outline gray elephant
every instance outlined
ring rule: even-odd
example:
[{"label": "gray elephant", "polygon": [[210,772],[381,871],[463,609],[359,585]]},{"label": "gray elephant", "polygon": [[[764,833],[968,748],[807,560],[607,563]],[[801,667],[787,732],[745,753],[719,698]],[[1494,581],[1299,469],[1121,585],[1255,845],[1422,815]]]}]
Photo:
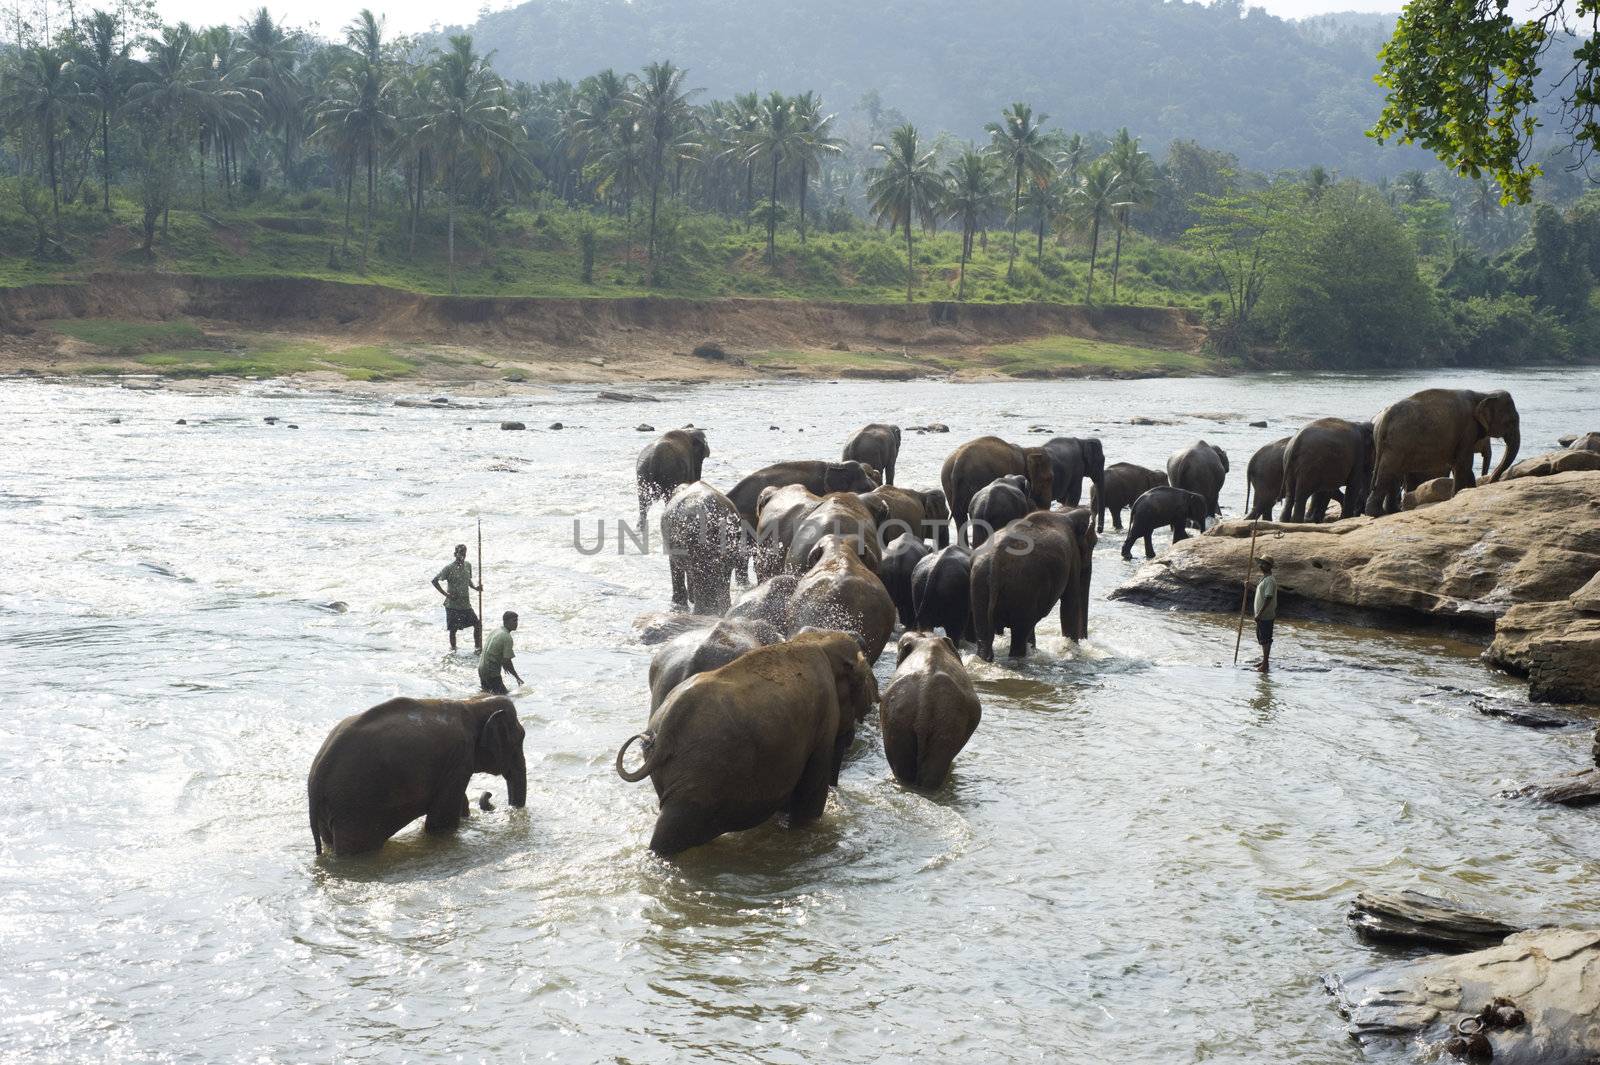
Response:
[{"label": "gray elephant", "polygon": [[1075,629],[1078,639],[1088,638],[1088,616],[1094,552],[1098,539],[1095,529],[1095,519],[1092,509],[1059,504],[1053,510],[1066,516],[1073,526],[1079,550],[1079,580],[1076,585],[1078,596],[1075,606],[1077,614]]},{"label": "gray elephant", "polygon": [[981,546],[993,532],[1003,528],[1010,522],[1038,508],[1028,494],[1028,482],[1022,475],[1009,475],[997,479],[978,491],[971,499],[969,520],[963,530],[963,539],[975,549]]},{"label": "gray elephant", "polygon": [[1131,510],[1128,532],[1120,553],[1125,560],[1132,560],[1131,550],[1134,543],[1143,538],[1146,558],[1153,558],[1155,554],[1152,539],[1153,530],[1162,526],[1170,526],[1173,544],[1187,538],[1185,524],[1192,524],[1198,529],[1204,529],[1209,510],[1206,500],[1197,493],[1172,486],[1161,486],[1147,491],[1136,500]]},{"label": "gray elephant", "polygon": [[886,758],[896,778],[906,785],[935,790],[944,784],[954,759],[969,740],[981,720],[981,703],[953,642],[945,638],[921,632],[908,632],[899,640],[897,668],[879,703],[880,729]]},{"label": "gray elephant", "polygon": [[999,477],[1016,474],[1027,478],[1030,495],[1039,509],[1047,508],[1052,501],[1052,467],[1049,455],[1040,447],[1023,448],[992,435],[964,443],[948,456],[941,470],[941,484],[959,535],[968,521],[971,499],[978,491]]},{"label": "gray elephant", "polygon": [[1167,461],[1168,485],[1197,493],[1206,501],[1208,516],[1220,515],[1220,493],[1229,469],[1229,460],[1224,450],[1201,439],[1194,444],[1174,452]]},{"label": "gray elephant", "polygon": [[857,553],[869,570],[876,572],[881,562],[883,549],[878,533],[879,524],[888,517],[881,503],[868,493],[837,492],[828,494],[800,518],[795,528],[786,553],[785,568],[790,572],[803,573],[811,566],[815,546],[826,536],[844,536],[857,545]]},{"label": "gray elephant", "polygon": [[1514,461],[1520,448],[1520,417],[1511,395],[1504,390],[1485,393],[1462,389],[1426,389],[1390,405],[1374,419],[1374,442],[1376,453],[1371,489],[1365,509],[1371,515],[1392,513],[1399,507],[1402,491],[1408,477],[1432,477],[1439,469],[1448,469],[1453,476],[1457,492],[1475,486],[1472,461],[1486,438],[1499,438],[1505,442],[1505,450],[1489,481],[1499,480]]},{"label": "gray elephant", "polygon": [[964,638],[969,637],[972,629],[970,587],[971,553],[958,545],[951,545],[929,555],[918,563],[912,575],[913,627],[919,629],[941,628],[958,648]]},{"label": "gray elephant", "polygon": [[861,495],[869,507],[880,508],[886,516],[880,523],[881,539],[885,547],[902,535],[909,534],[925,540],[934,540],[941,547],[949,543],[949,509],[942,490],[917,491],[886,485]]},{"label": "gray elephant", "polygon": [[901,429],[896,425],[873,423],[864,427],[851,436],[844,447],[842,456],[845,461],[856,460],[882,472],[884,485],[894,485],[896,463],[901,443]]},{"label": "gray elephant", "polygon": [[[757,528],[759,497],[765,488],[797,484],[820,496],[835,492],[868,493],[881,484],[879,473],[875,468],[853,461],[836,463],[819,461],[797,460],[769,465],[741,479],[728,494],[751,538]],[[735,575],[741,584],[747,582],[748,547],[744,557],[736,567]]]},{"label": "gray elephant", "polygon": [[[671,856],[730,832],[755,828],[779,812],[788,812],[791,827],[820,818],[856,728],[877,698],[876,681],[855,640],[841,633],[807,633],[783,642],[750,651],[721,668],[695,676],[678,686],[652,715],[646,731],[629,738],[617,753],[616,772],[632,783],[650,776],[661,805],[649,846],[658,855]],[[625,755],[637,741],[644,759],[636,770],[625,769]]]},{"label": "gray elephant", "polygon": [[1077,506],[1082,498],[1082,483],[1086,477],[1091,483],[1091,502],[1094,490],[1104,486],[1105,462],[1102,442],[1095,437],[1081,438],[1057,437],[1045,443],[1042,448],[1050,458],[1052,469],[1052,492],[1054,501]]},{"label": "gray elephant", "polygon": [[902,536],[892,542],[885,551],[877,573],[895,606],[901,625],[910,630],[914,623],[912,584],[913,573],[922,560],[932,554],[932,549],[920,537]]},{"label": "gray elephant", "polygon": [[701,480],[704,461],[710,453],[705,432],[701,429],[690,428],[668,431],[640,451],[636,464],[636,481],[639,505],[639,528],[644,529],[649,503],[658,500],[668,500],[679,486]]},{"label": "gray elephant", "polygon": [[1097,532],[1104,532],[1107,512],[1111,515],[1114,529],[1120,532],[1123,528],[1121,512],[1150,488],[1167,485],[1167,477],[1164,472],[1150,469],[1130,463],[1115,463],[1105,469],[1103,487],[1091,489],[1091,507],[1096,517]]},{"label": "gray elephant", "polygon": [[777,574],[745,592],[730,608],[725,616],[730,619],[766,622],[783,631],[788,631],[790,607],[794,591],[798,584],[798,578],[791,574]]},{"label": "gray elephant", "polygon": [[1284,437],[1260,448],[1254,453],[1247,466],[1246,518],[1250,520],[1270,520],[1273,508],[1283,496],[1284,453],[1292,437]]},{"label": "gray elephant", "polygon": [[1005,526],[973,553],[971,569],[971,608],[979,657],[993,662],[995,637],[1002,632],[1010,632],[1010,657],[1024,658],[1029,647],[1036,644],[1035,627],[1059,602],[1062,635],[1075,640],[1083,638],[1078,607],[1084,595],[1078,583],[1086,578],[1081,571],[1082,548],[1077,533],[1078,520],[1069,514],[1053,511],[1036,511]]},{"label": "gray elephant", "polygon": [[757,648],[781,642],[785,633],[767,621],[722,618],[715,625],[686,632],[663,644],[652,657],[648,676],[652,713],[676,687],[691,677],[718,668]]},{"label": "gray elephant", "polygon": [[1343,502],[1365,500],[1372,472],[1373,444],[1373,427],[1371,422],[1354,422],[1332,417],[1314,420],[1294,434],[1283,455],[1283,483],[1284,503],[1279,519],[1282,523],[1307,521],[1307,505],[1312,523],[1321,523],[1325,518],[1329,501],[1337,497],[1354,512],[1355,505]]},{"label": "gray elephant", "polygon": [[754,571],[758,582],[767,580],[783,571],[789,547],[803,518],[822,502],[822,498],[800,484],[765,488],[759,497],[753,558]]},{"label": "gray elephant", "polygon": [[733,571],[741,556],[743,537],[738,515],[731,501],[714,487],[702,481],[680,487],[668,502],[661,519],[663,542],[668,555],[673,605],[691,607],[694,613],[720,615],[728,609],[730,602],[730,582]]},{"label": "gray elephant", "polygon": [[307,783],[310,825],[317,853],[353,854],[380,848],[387,839],[421,816],[432,834],[453,831],[468,812],[467,787],[474,772],[498,775],[506,779],[510,806],[522,808],[526,803],[526,765],[523,750],[524,732],[511,699],[488,697],[465,701],[392,699],[340,721],[330,732],[313,760]]},{"label": "gray elephant", "polygon": [[896,622],[895,606],[879,577],[863,564],[852,542],[844,536],[830,535],[823,538],[813,549],[808,570],[798,583],[790,604],[790,632],[795,633],[807,627],[844,631],[855,637],[866,654],[869,663],[876,663]]}]

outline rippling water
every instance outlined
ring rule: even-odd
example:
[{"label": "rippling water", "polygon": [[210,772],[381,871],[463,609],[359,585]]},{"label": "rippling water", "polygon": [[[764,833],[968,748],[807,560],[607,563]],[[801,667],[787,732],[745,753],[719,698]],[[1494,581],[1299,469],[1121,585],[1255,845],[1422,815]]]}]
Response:
[{"label": "rippling water", "polygon": [[[647,718],[646,649],[631,623],[669,599],[664,558],[576,553],[571,523],[630,518],[636,423],[707,426],[714,451],[705,476],[725,488],[750,468],[785,457],[830,457],[865,420],[947,421],[950,436],[907,434],[898,480],[931,488],[948,449],[986,431],[1021,439],[1031,425],[1102,435],[1109,458],[1160,466],[1170,449],[1204,435],[1234,458],[1224,506],[1242,512],[1244,466],[1253,448],[1318,415],[1361,416],[1435,378],[1288,377],[1038,384],[773,384],[660,391],[661,404],[602,404],[589,389],[420,410],[371,399],[276,391],[200,396],[27,382],[0,384],[0,525],[8,559],[0,596],[0,1056],[26,1062],[463,1061],[760,1061],[1356,1061],[1317,975],[1374,958],[1343,926],[1342,909],[1355,890],[1423,887],[1526,917],[1596,922],[1600,848],[1594,815],[1494,799],[1499,787],[1585,761],[1587,733],[1535,733],[1475,714],[1463,689],[1517,696],[1522,686],[1483,670],[1473,644],[1282,621],[1272,678],[1232,668],[1233,621],[1108,603],[1103,595],[1130,571],[1109,532],[1097,552],[1090,640],[1078,649],[1041,627],[1040,653],[1019,667],[971,662],[985,717],[944,791],[929,799],[893,783],[872,726],[865,729],[822,823],[799,832],[768,825],[662,864],[646,852],[655,796],[612,772],[614,749]],[[490,615],[515,607],[530,776],[527,811],[507,810],[502,780],[480,777],[499,805],[447,840],[407,830],[374,857],[315,861],[303,782],[318,743],[336,720],[391,696],[463,694],[476,686],[471,660],[446,654],[438,597],[426,583],[483,516]],[[1451,376],[1449,382],[1515,390],[1529,454],[1592,421],[1599,372]],[[535,431],[498,433],[501,417],[523,418]],[[1175,423],[1135,429],[1134,414]]]}]

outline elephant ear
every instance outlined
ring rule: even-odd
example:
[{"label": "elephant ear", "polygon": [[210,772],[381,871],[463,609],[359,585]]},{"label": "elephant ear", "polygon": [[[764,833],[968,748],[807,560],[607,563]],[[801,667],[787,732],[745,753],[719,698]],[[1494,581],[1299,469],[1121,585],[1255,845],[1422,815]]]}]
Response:
[{"label": "elephant ear", "polygon": [[901,443],[902,435],[902,429],[897,425],[890,426],[893,438],[897,446]]},{"label": "elephant ear", "polygon": [[871,493],[862,493],[858,495],[875,523],[880,528],[889,522],[891,516],[887,503],[881,497]]},{"label": "elephant ear", "polygon": [[475,746],[474,760],[478,771],[494,772],[503,765],[506,752],[506,739],[509,729],[509,723],[515,720],[515,711],[504,707],[496,710],[484,721],[479,730]]},{"label": "elephant ear", "polygon": [[942,520],[948,520],[950,516],[947,498],[942,490],[936,489],[921,493],[925,517]]}]

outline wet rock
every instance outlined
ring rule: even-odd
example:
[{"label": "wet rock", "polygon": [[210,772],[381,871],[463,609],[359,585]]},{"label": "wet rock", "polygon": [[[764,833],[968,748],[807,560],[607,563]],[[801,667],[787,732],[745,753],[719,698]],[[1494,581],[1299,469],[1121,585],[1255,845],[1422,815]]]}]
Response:
[{"label": "wet rock", "polygon": [[1587,768],[1547,780],[1530,784],[1500,793],[1505,798],[1527,798],[1549,803],[1574,807],[1585,807],[1600,803],[1600,768]]},{"label": "wet rock", "polygon": [[181,418],[176,420],[175,424],[180,425],[187,425],[188,423],[186,419]]},{"label": "wet rock", "polygon": [[1430,480],[1403,494],[1401,506],[1403,510],[1411,510],[1452,499],[1455,493],[1453,477],[1445,476]]},{"label": "wet rock", "polygon": [[1409,946],[1425,946],[1453,953],[1482,949],[1500,944],[1508,936],[1525,930],[1485,913],[1470,911],[1451,901],[1411,890],[1395,893],[1361,893],[1352,901],[1346,920],[1359,937],[1371,942]]},{"label": "wet rock", "polygon": [[548,428],[551,430],[558,431],[564,429],[563,423],[558,421],[550,424]]},{"label": "wet rock", "polygon": [[445,405],[450,403],[449,397],[435,397],[428,400],[429,403],[437,405]]},{"label": "wet rock", "polygon": [[1580,436],[1569,438],[1565,446],[1571,450],[1584,451],[1600,453],[1600,432],[1589,432]]},{"label": "wet rock", "polygon": [[631,394],[605,390],[597,392],[597,399],[615,402],[659,402],[658,398],[647,394]]},{"label": "wet rock", "polygon": [[503,431],[522,431],[526,429],[525,423],[518,421],[502,421],[499,428]]},{"label": "wet rock", "polygon": [[348,605],[346,602],[337,600],[324,603],[313,604],[317,609],[332,613],[343,614],[348,612]]},{"label": "wet rock", "polygon": [[1546,707],[1537,707],[1519,702],[1488,698],[1479,698],[1471,701],[1469,705],[1478,713],[1521,727],[1539,730],[1579,727],[1594,724],[1592,715],[1576,711],[1567,711]]},{"label": "wet rock", "polygon": [[1515,604],[1497,621],[1495,637],[1484,657],[1488,662],[1511,673],[1529,678],[1530,698],[1542,702],[1600,702],[1600,616],[1577,608],[1570,597],[1564,600]]},{"label": "wet rock", "polygon": [[1028,428],[1028,433],[1039,434],[1050,434],[1054,431],[1048,427],[1039,425],[1033,425]]},{"label": "wet rock", "polygon": [[488,468],[490,472],[494,472],[517,473],[522,472],[515,467],[504,463],[491,464]]},{"label": "wet rock", "polygon": [[120,417],[113,417],[108,420],[108,424],[116,425],[117,424],[121,424],[122,420]]},{"label": "wet rock", "polygon": [[286,427],[292,430],[297,430],[301,427],[297,424],[293,423],[289,423]]},{"label": "wet rock", "polygon": [[778,431],[779,427],[776,425],[769,425],[769,431]]},{"label": "wet rock", "polygon": [[647,423],[641,423],[635,427],[637,432],[655,432],[655,427]]},{"label": "wet rock", "polygon": [[1323,978],[1352,1034],[1362,1044],[1387,1043],[1410,1044],[1417,1061],[1439,1061],[1442,1052],[1464,1057],[1474,1042],[1478,1060],[1492,1060],[1499,1065],[1585,1065],[1600,1054],[1600,930],[1551,928],[1514,934],[1497,946],[1458,956],[1436,955]]},{"label": "wet rock", "polygon": [[1558,438],[1557,443],[1562,448],[1569,448],[1578,438],[1578,434],[1568,434]]},{"label": "wet rock", "polygon": [[268,425],[276,425],[280,420],[278,416],[264,416],[263,421]]},{"label": "wet rock", "polygon": [[1503,480],[1512,480],[1530,477],[1545,477],[1561,473],[1584,471],[1600,471],[1600,452],[1568,449],[1526,459],[1511,467],[1504,475]]},{"label": "wet rock", "polygon": [[1264,420],[1260,421],[1253,421],[1248,423],[1250,427],[1257,428],[1268,428],[1268,422]]},{"label": "wet rock", "polygon": [[487,791],[483,791],[478,798],[478,805],[480,810],[486,812],[491,811],[495,808],[491,798],[491,793]]}]

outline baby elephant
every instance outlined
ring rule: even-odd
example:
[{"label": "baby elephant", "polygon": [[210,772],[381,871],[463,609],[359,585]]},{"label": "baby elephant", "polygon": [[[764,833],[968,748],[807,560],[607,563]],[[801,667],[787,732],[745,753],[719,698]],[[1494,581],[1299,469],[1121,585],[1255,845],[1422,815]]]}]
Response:
[{"label": "baby elephant", "polygon": [[502,696],[463,701],[395,698],[341,721],[333,728],[314,759],[308,778],[309,819],[318,855],[326,847],[340,856],[373,850],[420,816],[429,832],[451,832],[468,813],[466,787],[475,771],[505,777],[510,805],[523,808],[526,800],[526,767],[523,749],[524,732],[512,701]]},{"label": "baby elephant", "polygon": [[944,783],[953,760],[973,734],[982,717],[978,696],[951,640],[924,632],[907,632],[899,641],[897,671],[883,694],[880,706],[880,725],[886,757],[896,778],[907,785],[934,790]]},{"label": "baby elephant", "polygon": [[1170,486],[1158,486],[1140,495],[1131,508],[1128,532],[1120,553],[1125,560],[1132,560],[1131,548],[1142,537],[1147,559],[1155,556],[1152,539],[1153,530],[1161,526],[1170,526],[1173,543],[1187,538],[1184,525],[1191,523],[1203,530],[1209,513],[1209,505],[1204,497],[1194,492]]}]

